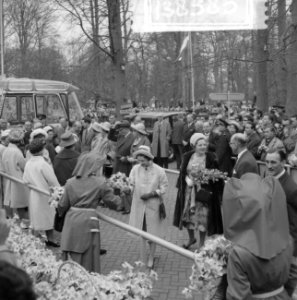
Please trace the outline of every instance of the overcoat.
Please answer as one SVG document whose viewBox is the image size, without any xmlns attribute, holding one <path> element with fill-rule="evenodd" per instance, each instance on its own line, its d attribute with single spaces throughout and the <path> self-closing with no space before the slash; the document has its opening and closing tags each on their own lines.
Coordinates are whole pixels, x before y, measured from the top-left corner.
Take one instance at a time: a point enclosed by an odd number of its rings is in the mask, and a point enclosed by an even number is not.
<svg viewBox="0 0 297 300">
<path fill-rule="evenodd" d="M 42 156 L 32 156 L 27 163 L 25 167 L 23 178 L 24 182 L 31 184 L 41 189 L 45 190 L 49 192 L 51 187 L 59 187 L 60 185 L 55 175 L 53 168 L 46 162 Z M 34 230 L 49 230 L 53 229 L 54 220 L 55 214 L 55 209 L 49 205 L 48 201 L 50 197 L 33 190 L 30 190 L 29 208 L 31 225 Z"/>
<path fill-rule="evenodd" d="M 165 158 L 169 156 L 169 142 L 171 138 L 171 128 L 170 124 L 168 120 L 164 120 L 160 123 L 159 121 L 155 122 L 153 130 L 152 147 L 152 153 L 155 157 L 163 157 Z M 160 155 L 158 156 L 158 143 L 160 140 Z"/>
<path fill-rule="evenodd" d="M 94 131 L 90 128 L 86 129 L 84 129 L 82 133 L 81 146 L 81 152 L 86 152 L 90 151 L 91 147 L 91 143 L 95 135 Z"/>
<path fill-rule="evenodd" d="M 223 231 L 221 209 L 220 205 L 224 184 L 222 181 L 219 181 L 214 183 L 210 183 L 206 185 L 202 185 L 200 186 L 212 192 L 212 197 L 208 204 L 209 209 L 208 224 L 208 228 L 207 230 L 209 235 L 216 234 L 221 234 Z M 185 205 L 185 201 L 186 183 L 185 179 L 187 175 L 187 166 L 192 156 L 195 151 L 191 151 L 186 153 L 185 152 L 181 166 L 179 178 L 176 186 L 178 190 L 175 207 L 173 225 L 181 229 L 183 228 L 182 217 Z M 213 152 L 206 152 L 206 158 L 205 167 L 208 169 L 217 169 L 218 167 L 216 156 Z M 199 202 L 199 199 L 195 200 Z"/>
<path fill-rule="evenodd" d="M 119 137 L 115 148 L 115 157 L 113 169 L 113 173 L 121 172 L 129 176 L 130 171 L 132 166 L 130 162 L 126 158 L 130 156 L 130 153 L 131 147 L 134 141 L 134 136 L 130 131 L 129 134 L 126 136 Z M 125 161 L 120 161 L 121 157 L 123 157 Z"/>
<path fill-rule="evenodd" d="M 64 186 L 65 185 L 67 180 L 72 177 L 72 174 L 77 162 L 78 158 L 80 155 L 80 153 L 74 150 L 64 148 L 62 151 L 57 154 L 54 160 L 54 166 L 53 164 L 55 174 L 60 184 L 60 185 Z"/>
<path fill-rule="evenodd" d="M 139 164 L 135 165 L 132 169 L 130 175 L 130 179 L 134 188 L 133 193 L 132 200 L 132 204 L 130 216 L 129 225 L 133 226 L 141 230 L 143 229 L 144 217 L 146 221 L 146 226 L 147 232 L 160 237 L 164 238 L 166 234 L 166 228 L 164 220 L 160 220 L 159 215 L 159 206 L 161 202 L 159 197 L 149 199 L 145 201 L 140 198 L 143 194 L 152 192 L 157 190 L 160 192 L 160 196 L 164 199 L 168 185 L 168 181 L 164 169 L 153 163 L 146 169 Z"/>
<path fill-rule="evenodd" d="M 24 169 L 26 164 L 26 161 L 20 149 L 14 144 L 9 144 L 5 149 L 2 156 L 3 168 L 4 172 L 11 176 L 21 179 L 23 178 Z M 7 180 L 5 186 L 5 195 L 4 204 L 13 208 L 21 208 L 28 207 L 29 191 L 27 187 L 21 184 Z"/>
</svg>

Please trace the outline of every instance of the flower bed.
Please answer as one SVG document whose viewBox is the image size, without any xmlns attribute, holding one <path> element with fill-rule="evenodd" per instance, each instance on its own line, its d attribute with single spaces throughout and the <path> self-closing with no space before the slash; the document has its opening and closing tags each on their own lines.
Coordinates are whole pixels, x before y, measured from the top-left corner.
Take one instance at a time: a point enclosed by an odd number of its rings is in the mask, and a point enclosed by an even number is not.
<svg viewBox="0 0 297 300">
<path fill-rule="evenodd" d="M 44 243 L 38 238 L 29 233 L 25 233 L 17 224 L 15 220 L 12 220 L 10 234 L 7 241 L 8 245 L 15 253 L 18 259 L 20 265 L 29 275 L 32 278 L 35 288 L 39 300 L 112 300 L 143 299 L 149 296 L 152 290 L 153 281 L 157 279 L 157 274 L 153 271 L 144 271 L 144 267 L 141 262 L 136 262 L 134 267 L 127 263 L 122 263 L 122 271 L 113 271 L 107 276 L 95 273 L 89 273 L 84 269 L 75 263 L 64 263 L 60 260 L 58 260 L 51 250 L 45 248 Z"/>
<path fill-rule="evenodd" d="M 231 242 L 227 240 L 221 235 L 212 238 L 206 241 L 204 247 L 200 251 L 195 253 L 195 263 L 192 267 L 192 273 L 190 277 L 190 285 L 182 291 L 186 298 L 191 298 L 193 293 L 197 293 L 204 294 L 204 300 L 211 299 L 220 283 L 222 276 L 226 274 L 227 266 L 227 262 L 229 253 L 232 246 Z"/>
</svg>

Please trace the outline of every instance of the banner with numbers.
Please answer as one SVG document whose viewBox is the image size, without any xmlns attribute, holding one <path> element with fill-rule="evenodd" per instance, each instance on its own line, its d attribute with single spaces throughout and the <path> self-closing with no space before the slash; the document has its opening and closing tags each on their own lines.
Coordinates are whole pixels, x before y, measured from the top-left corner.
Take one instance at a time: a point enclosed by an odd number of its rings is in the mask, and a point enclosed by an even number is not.
<svg viewBox="0 0 297 300">
<path fill-rule="evenodd" d="M 149 32 L 184 31 L 204 31 L 227 30 L 243 30 L 264 29 L 268 27 L 265 23 L 267 17 L 265 14 L 267 8 L 264 4 L 268 1 L 262 0 L 135 0 L 132 7 L 133 17 L 133 28 L 134 32 Z"/>
</svg>

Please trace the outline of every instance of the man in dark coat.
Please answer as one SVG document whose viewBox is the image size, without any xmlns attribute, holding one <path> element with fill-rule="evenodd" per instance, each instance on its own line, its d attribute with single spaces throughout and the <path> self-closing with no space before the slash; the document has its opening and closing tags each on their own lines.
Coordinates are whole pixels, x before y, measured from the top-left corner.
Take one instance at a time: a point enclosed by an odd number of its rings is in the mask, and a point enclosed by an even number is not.
<svg viewBox="0 0 297 300">
<path fill-rule="evenodd" d="M 218 169 L 223 172 L 227 172 L 228 176 L 231 176 L 234 164 L 231 157 L 232 157 L 232 151 L 229 144 L 230 140 L 230 134 L 227 128 L 228 124 L 224 119 L 219 119 L 217 120 L 216 121 L 215 126 L 209 137 L 209 151 L 214 151 L 217 157 L 218 163 Z"/>
<path fill-rule="evenodd" d="M 128 157 L 130 157 L 131 153 L 131 147 L 134 141 L 134 136 L 130 130 L 130 123 L 127 121 L 123 121 L 122 123 L 118 124 L 119 133 L 115 148 L 115 157 L 113 169 L 113 173 L 121 172 L 122 173 L 126 174 L 126 176 L 129 176 L 130 170 L 131 172 L 132 164 L 128 161 Z"/>
<path fill-rule="evenodd" d="M 252 154 L 247 148 L 247 139 L 245 135 L 241 133 L 235 133 L 231 138 L 230 143 L 231 149 L 232 147 L 233 154 L 237 155 L 237 159 L 234 167 L 232 177 L 234 177 L 240 179 L 243 174 L 248 173 L 254 173 L 259 174 L 257 162 L 253 155 Z"/>
<path fill-rule="evenodd" d="M 83 118 L 83 127 L 81 143 L 81 152 L 87 152 L 91 150 L 91 143 L 95 135 L 95 134 L 91 127 L 91 118 L 87 116 Z"/>
<path fill-rule="evenodd" d="M 247 149 L 252 153 L 255 158 L 259 157 L 257 156 L 258 148 L 261 142 L 261 138 L 255 129 L 255 124 L 251 121 L 247 121 L 245 125 L 245 133 L 247 137 Z"/>
<path fill-rule="evenodd" d="M 265 161 L 266 162 L 267 174 L 276 178 L 278 178 L 281 185 L 286 195 L 289 222 L 290 232 L 294 242 L 294 247 L 293 256 L 291 264 L 289 278 L 286 284 L 285 283 L 285 288 L 291 298 L 297 284 L 297 185 L 294 181 L 289 175 L 286 171 L 284 167 L 286 162 L 286 154 L 281 150 L 277 150 L 266 154 Z"/>
<path fill-rule="evenodd" d="M 183 139 L 183 135 L 184 123 L 182 119 L 182 115 L 178 116 L 174 116 L 173 123 L 172 134 L 171 138 L 171 142 L 173 149 L 176 161 L 178 171 L 180 169 L 181 161 L 183 153 L 183 145 L 182 143 Z"/>
<path fill-rule="evenodd" d="M 67 180 L 72 177 L 72 174 L 77 162 L 78 158 L 80 154 L 79 152 L 75 151 L 76 140 L 74 135 L 69 131 L 67 131 L 67 132 L 61 135 L 61 141 L 59 145 L 62 149 L 56 156 L 54 160 L 54 165 L 53 165 L 55 173 L 59 182 L 61 186 L 65 185 Z"/>
<path fill-rule="evenodd" d="M 196 129 L 195 128 L 194 118 L 192 114 L 188 114 L 186 118 L 187 118 L 187 122 L 184 126 L 183 133 L 183 141 L 182 141 L 184 148 L 184 152 L 187 152 L 192 150 L 190 143 L 190 139 L 193 134 L 194 134 Z"/>
</svg>

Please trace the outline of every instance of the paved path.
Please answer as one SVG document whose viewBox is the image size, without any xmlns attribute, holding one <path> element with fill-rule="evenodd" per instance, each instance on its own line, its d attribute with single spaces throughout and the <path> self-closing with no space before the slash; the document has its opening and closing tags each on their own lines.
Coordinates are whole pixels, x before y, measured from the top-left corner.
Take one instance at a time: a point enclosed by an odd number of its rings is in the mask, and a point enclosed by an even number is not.
<svg viewBox="0 0 297 300">
<path fill-rule="evenodd" d="M 181 292 L 189 283 L 189 278 L 191 271 L 192 261 L 161 247 L 157 247 L 155 263 L 155 270 L 158 274 L 159 279 L 154 285 L 154 290 L 152 296 L 153 300 L 166 300 L 185 299 Z M 103 274 L 108 274 L 110 271 L 120 269 L 122 263 L 126 261 L 132 263 L 139 260 L 140 243 L 137 237 L 130 234 L 119 228 L 102 221 L 101 222 L 101 238 L 102 248 L 107 249 L 107 254 L 101 257 L 101 268 Z M 167 240 L 175 244 L 180 245 L 187 242 L 187 231 L 180 231 L 176 228 L 172 226 L 173 212 L 176 199 L 176 187 L 175 189 L 177 175 L 168 174 L 169 186 L 169 193 L 165 203 L 167 211 L 168 231 Z M 102 212 L 107 215 L 127 223 L 129 216 L 110 210 L 106 208 L 102 208 Z"/>
</svg>

